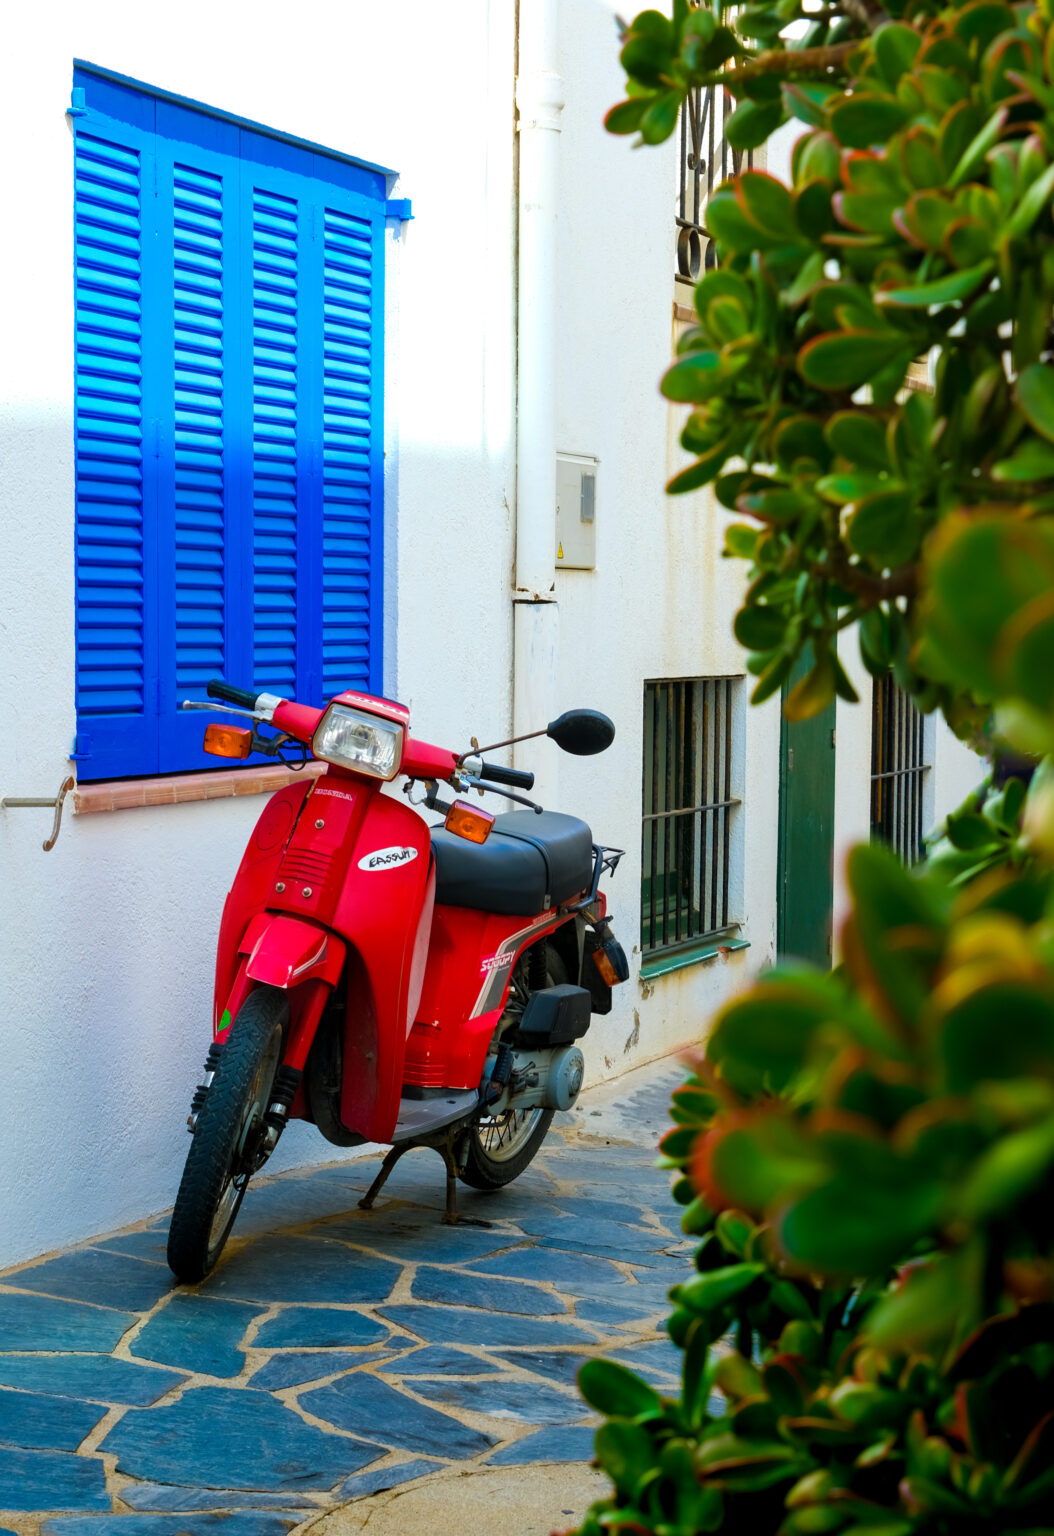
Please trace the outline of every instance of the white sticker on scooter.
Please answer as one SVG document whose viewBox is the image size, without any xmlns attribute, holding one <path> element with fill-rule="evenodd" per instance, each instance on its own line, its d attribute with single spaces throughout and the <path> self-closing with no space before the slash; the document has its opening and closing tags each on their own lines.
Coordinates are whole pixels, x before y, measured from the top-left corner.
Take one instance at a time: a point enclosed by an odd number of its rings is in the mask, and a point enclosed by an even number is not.
<svg viewBox="0 0 1054 1536">
<path fill-rule="evenodd" d="M 358 861 L 358 868 L 368 872 L 374 872 L 388 869 L 409 863 L 418 856 L 418 851 L 415 847 L 405 846 L 395 846 L 377 850 L 365 856 Z"/>
</svg>

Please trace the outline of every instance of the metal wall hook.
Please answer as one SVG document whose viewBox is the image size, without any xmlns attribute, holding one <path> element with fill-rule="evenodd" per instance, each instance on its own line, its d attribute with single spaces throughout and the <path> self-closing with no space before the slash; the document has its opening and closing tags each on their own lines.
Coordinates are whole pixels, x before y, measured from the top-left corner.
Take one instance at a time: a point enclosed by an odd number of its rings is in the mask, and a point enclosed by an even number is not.
<svg viewBox="0 0 1054 1536">
<path fill-rule="evenodd" d="M 74 776 L 67 776 L 61 783 L 56 798 L 38 798 L 6 797 L 0 798 L 0 809 L 15 808 L 53 808 L 54 816 L 51 834 L 42 844 L 43 851 L 50 851 L 56 843 L 60 829 L 63 806 L 66 795 L 76 786 Z"/>
</svg>

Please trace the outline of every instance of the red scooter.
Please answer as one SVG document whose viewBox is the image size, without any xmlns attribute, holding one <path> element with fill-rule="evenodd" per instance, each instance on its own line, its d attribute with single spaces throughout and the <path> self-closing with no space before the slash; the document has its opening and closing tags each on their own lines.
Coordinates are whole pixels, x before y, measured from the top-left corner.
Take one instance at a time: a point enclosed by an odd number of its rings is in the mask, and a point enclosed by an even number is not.
<svg viewBox="0 0 1054 1536">
<path fill-rule="evenodd" d="M 345 691 L 322 710 L 212 681 L 206 692 L 251 718 L 251 726 L 208 725 L 204 748 L 220 756 L 245 757 L 254 751 L 305 764 L 309 753 L 326 768 L 273 794 L 258 821 L 224 907 L 217 952 L 212 1044 L 188 1122 L 193 1137 L 171 1222 L 167 1260 L 180 1281 L 196 1282 L 212 1271 L 231 1230 L 249 1179 L 268 1159 L 290 1117 L 310 1120 L 335 1145 L 392 1144 L 363 1206 L 368 1208 L 399 1157 L 414 1146 L 440 1151 L 447 1169 L 447 1220 L 456 1221 L 456 1178 L 478 1189 L 498 1189 L 520 1174 L 540 1147 L 555 1111 L 575 1104 L 585 1067 L 578 1042 L 594 1014 L 610 1011 L 612 985 L 628 977 L 626 957 L 610 928 L 600 877 L 617 866 L 622 851 L 595 845 L 585 821 L 541 809 L 513 791 L 533 788 L 533 774 L 484 761 L 477 743 L 460 755 L 409 736 L 409 710 L 391 701 Z M 577 756 L 603 751 L 615 736 L 611 720 L 595 711 L 575 709 L 538 732 Z M 440 800 L 441 783 L 463 795 L 492 790 L 528 808 L 495 816 L 468 799 Z M 409 801 L 445 816 L 434 826 L 382 789 L 401 774 Z"/>
</svg>

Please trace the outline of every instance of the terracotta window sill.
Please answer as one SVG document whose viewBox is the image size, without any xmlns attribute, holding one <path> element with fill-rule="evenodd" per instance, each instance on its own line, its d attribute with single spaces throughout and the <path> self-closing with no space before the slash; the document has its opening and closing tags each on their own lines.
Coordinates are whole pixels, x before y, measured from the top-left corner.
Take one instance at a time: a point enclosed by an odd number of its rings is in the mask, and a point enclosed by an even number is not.
<svg viewBox="0 0 1054 1536">
<path fill-rule="evenodd" d="M 105 781 L 78 786 L 71 796 L 75 814 L 86 814 L 272 793 L 276 790 L 305 777 L 316 777 L 324 771 L 325 764 L 311 761 L 300 772 L 276 765 L 268 765 L 130 780 Z"/>
</svg>

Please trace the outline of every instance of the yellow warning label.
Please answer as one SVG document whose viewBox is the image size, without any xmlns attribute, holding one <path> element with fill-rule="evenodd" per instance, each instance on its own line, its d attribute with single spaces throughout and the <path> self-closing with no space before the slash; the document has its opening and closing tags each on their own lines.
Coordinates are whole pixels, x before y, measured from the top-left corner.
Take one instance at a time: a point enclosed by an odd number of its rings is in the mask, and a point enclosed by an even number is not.
<svg viewBox="0 0 1054 1536">
<path fill-rule="evenodd" d="M 557 559 L 564 559 L 564 553 L 562 543 L 558 544 Z"/>
</svg>

